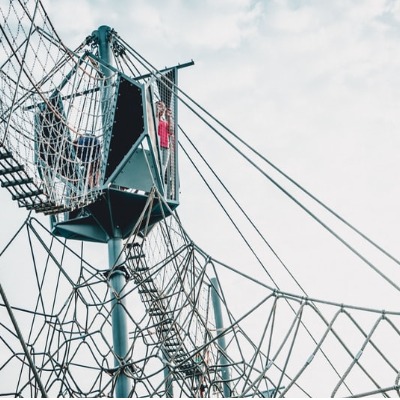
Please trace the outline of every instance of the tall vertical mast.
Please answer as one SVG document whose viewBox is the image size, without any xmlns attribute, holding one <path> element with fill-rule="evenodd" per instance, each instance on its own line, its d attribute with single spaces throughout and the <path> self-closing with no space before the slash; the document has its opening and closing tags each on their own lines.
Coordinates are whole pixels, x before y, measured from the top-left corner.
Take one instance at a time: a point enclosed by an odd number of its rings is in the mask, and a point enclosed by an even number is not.
<svg viewBox="0 0 400 400">
<path fill-rule="evenodd" d="M 111 37 L 112 33 L 111 28 L 103 25 L 98 28 L 99 29 L 92 33 L 92 37 L 98 46 L 99 52 L 99 58 L 105 63 L 100 65 L 100 68 L 105 78 L 103 90 L 103 99 L 109 99 L 108 93 L 111 88 L 110 84 L 109 79 L 112 75 L 112 71 L 107 65 L 113 66 L 113 57 L 110 42 Z M 106 110 L 105 103 L 103 100 L 103 121 L 105 117 L 104 113 Z"/>
<path fill-rule="evenodd" d="M 116 372 L 115 391 L 115 397 L 121 398 L 125 398 L 129 396 L 130 390 L 129 378 L 125 375 L 123 367 L 127 360 L 128 346 L 128 334 L 126 314 L 125 308 L 124 289 L 126 282 L 125 275 L 123 271 L 125 262 L 123 251 L 123 241 L 121 233 L 117 226 L 113 236 L 108 241 L 109 267 L 110 270 L 109 277 L 111 292 L 111 305 L 113 345 L 115 362 L 114 360 L 115 367 L 120 369 Z M 112 52 L 110 46 L 111 28 L 107 26 L 100 26 L 98 30 L 93 32 L 93 36 L 97 41 L 100 59 L 110 66 L 113 62 Z M 106 79 L 103 94 L 104 98 L 108 99 L 108 91 L 111 87 L 107 79 L 111 77 L 112 71 L 105 65 L 101 65 L 101 69 Z M 104 113 L 107 107 L 103 101 L 103 122 L 106 117 Z M 104 136 L 107 133 L 103 132 Z"/>
<path fill-rule="evenodd" d="M 124 296 L 124 289 L 126 282 L 125 276 L 123 269 L 125 262 L 123 250 L 123 242 L 121 237 L 118 237 L 118 232 L 116 232 L 116 237 L 110 239 L 108 243 L 109 265 L 110 271 L 109 278 L 111 289 L 111 307 L 113 344 L 115 360 L 115 368 L 123 367 L 127 360 L 128 346 L 128 334 L 126 312 L 126 308 Z M 130 390 L 129 378 L 124 374 L 124 367 L 117 372 L 115 387 L 115 397 L 122 398 L 128 397 Z"/>
<path fill-rule="evenodd" d="M 215 277 L 210 279 L 211 283 L 211 295 L 214 312 L 218 345 L 220 349 L 220 360 L 221 372 L 223 383 L 223 389 L 224 397 L 227 398 L 231 397 L 231 391 L 229 382 L 230 380 L 230 373 L 228 363 L 226 356 L 226 344 L 225 337 L 222 333 L 224 329 L 221 305 L 219 285 L 217 280 Z"/>
</svg>

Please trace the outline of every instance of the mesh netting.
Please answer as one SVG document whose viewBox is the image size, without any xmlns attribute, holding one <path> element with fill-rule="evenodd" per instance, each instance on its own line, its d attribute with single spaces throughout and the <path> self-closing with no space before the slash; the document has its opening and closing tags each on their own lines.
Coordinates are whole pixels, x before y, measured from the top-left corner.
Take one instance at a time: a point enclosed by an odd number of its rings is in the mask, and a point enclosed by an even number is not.
<svg viewBox="0 0 400 400">
<path fill-rule="evenodd" d="M 101 191 L 105 175 L 117 99 L 117 72 L 99 61 L 98 38 L 94 33 L 75 51 L 68 50 L 59 39 L 40 3 L 32 0 L 24 3 L 4 1 L 0 8 L 3 21 L 0 36 L 1 56 L 0 87 L 0 179 L 21 206 L 50 213 L 57 213 L 83 207 L 96 199 Z M 165 194 L 176 199 L 175 176 L 176 167 L 175 156 L 176 143 L 173 138 L 174 117 L 176 105 L 173 93 L 174 71 L 143 76 L 150 71 L 149 66 L 133 71 L 125 65 L 125 71 L 146 87 L 145 94 L 147 123 L 146 128 L 151 138 L 151 144 L 167 189 Z M 126 53 L 114 31 L 108 37 L 112 51 L 121 67 L 121 60 L 126 60 Z M 168 125 L 167 139 L 161 139 L 160 122 Z M 160 114 L 155 110 L 161 101 L 165 110 Z"/>
<path fill-rule="evenodd" d="M 0 39 L 2 64 L 0 76 L 1 110 L 0 140 L 2 148 L 8 151 L 8 157 L 3 156 L 7 173 L 2 174 L 2 181 L 15 190 L 14 197 L 21 201 L 29 199 L 30 208 L 41 209 L 73 208 L 90 200 L 89 191 L 98 187 L 99 178 L 91 179 L 92 171 L 88 161 L 93 159 L 97 169 L 100 162 L 100 150 L 94 158 L 88 142 L 77 142 L 80 135 L 92 135 L 102 149 L 103 135 L 111 121 L 107 120 L 108 110 L 112 99 L 111 79 L 106 80 L 99 71 L 97 63 L 89 58 L 70 51 L 64 47 L 54 31 L 40 3 L 32 2 L 4 2 L 1 7 L 2 17 L 4 21 Z M 25 187 L 21 182 L 26 181 Z"/>
<path fill-rule="evenodd" d="M 270 288 L 262 279 L 255 280 L 238 269 L 215 260 L 197 247 L 186 234 L 174 215 L 155 226 L 144 236 L 135 230 L 124 248 L 126 262 L 110 271 L 104 267 L 100 251 L 78 245 L 70 247 L 56 239 L 36 220 L 30 219 L 0 259 L 2 268 L 6 267 L 16 250 L 29 240 L 32 259 L 19 267 L 19 273 L 28 282 L 23 298 L 12 291 L 12 277 L 3 278 L 2 301 L 0 331 L 0 380 L 1 394 L 35 397 L 45 393 L 51 396 L 112 396 L 118 379 L 123 375 L 127 379 L 131 396 L 219 397 L 228 396 L 254 397 L 277 396 L 301 397 L 358 396 L 371 394 L 389 396 L 398 392 L 398 348 L 400 344 L 399 313 L 360 308 L 297 296 Z M 127 355 L 120 360 L 115 353 L 112 335 L 111 315 L 114 308 L 122 305 L 129 333 Z M 116 294 L 110 283 L 110 276 L 116 271 L 125 275 L 123 289 Z M 8 311 L 5 307 L 7 294 L 11 305 Z M 222 312 L 217 320 L 218 303 Z M 116 295 L 119 303 L 111 301 Z M 21 344 L 26 342 L 26 352 Z"/>
</svg>

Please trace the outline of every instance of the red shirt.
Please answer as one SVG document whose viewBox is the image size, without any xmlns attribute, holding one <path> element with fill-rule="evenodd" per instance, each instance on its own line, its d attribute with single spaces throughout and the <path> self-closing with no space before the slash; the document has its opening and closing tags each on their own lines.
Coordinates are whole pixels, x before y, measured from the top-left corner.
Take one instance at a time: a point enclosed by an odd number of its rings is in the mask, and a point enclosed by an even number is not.
<svg viewBox="0 0 400 400">
<path fill-rule="evenodd" d="M 167 121 L 163 120 L 160 119 L 158 125 L 158 134 L 160 137 L 160 146 L 163 148 L 169 148 L 169 138 L 170 134 L 169 129 L 169 124 Z"/>
</svg>

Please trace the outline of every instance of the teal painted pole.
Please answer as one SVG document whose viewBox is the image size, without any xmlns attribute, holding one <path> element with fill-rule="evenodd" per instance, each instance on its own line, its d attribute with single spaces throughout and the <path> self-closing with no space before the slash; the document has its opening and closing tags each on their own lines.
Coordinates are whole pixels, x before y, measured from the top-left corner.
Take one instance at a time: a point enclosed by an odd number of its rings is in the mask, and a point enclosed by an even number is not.
<svg viewBox="0 0 400 400">
<path fill-rule="evenodd" d="M 113 58 L 111 49 L 110 44 L 110 40 L 111 28 L 103 25 L 98 28 L 98 30 L 93 32 L 93 36 L 97 38 L 100 59 L 107 63 L 107 64 L 112 65 Z M 101 65 L 101 69 L 105 77 L 110 77 L 112 73 L 110 69 L 103 65 Z"/>
<path fill-rule="evenodd" d="M 222 380 L 223 380 L 223 389 L 224 397 L 227 398 L 231 397 L 231 390 L 229 385 L 230 377 L 230 373 L 228 365 L 228 361 L 225 355 L 226 353 L 226 343 L 224 335 L 221 335 L 217 340 L 221 353 L 220 360 Z M 214 312 L 216 327 L 216 331 L 217 335 L 221 334 L 223 330 L 223 320 L 221 306 L 220 292 L 218 282 L 215 277 L 210 279 L 211 285 L 211 295 Z"/>
<path fill-rule="evenodd" d="M 172 382 L 173 382 L 172 378 L 170 374 L 170 369 L 167 364 L 165 357 L 164 359 L 164 374 L 166 393 L 166 397 L 169 398 L 173 398 L 173 387 Z"/>
<path fill-rule="evenodd" d="M 124 288 L 126 281 L 124 272 L 119 269 L 113 269 L 114 267 L 123 265 L 125 261 L 123 257 L 123 242 L 121 237 L 114 237 L 108 241 L 108 248 L 110 273 L 109 277 L 111 288 L 111 303 L 112 331 L 114 352 L 115 356 L 114 365 L 117 368 L 126 362 L 128 350 L 128 334 L 126 313 L 125 309 Z M 124 374 L 124 369 L 120 369 L 121 373 L 117 375 L 115 386 L 115 397 L 120 398 L 127 398 L 130 392 L 130 385 L 128 376 Z"/>
<path fill-rule="evenodd" d="M 109 140 L 109 136 L 111 133 L 108 126 L 109 122 L 106 114 L 109 112 L 109 105 L 110 97 L 112 94 L 112 70 L 105 65 L 100 64 L 100 68 L 105 78 L 102 87 L 102 102 L 101 106 L 102 108 L 103 136 L 103 150 L 107 148 L 107 144 Z M 99 52 L 99 58 L 109 65 L 113 66 L 113 53 L 111 47 L 111 39 L 112 31 L 110 27 L 103 25 L 93 32 L 92 36 L 97 44 Z M 107 162 L 102 162 L 101 171 L 101 176 L 102 178 L 106 167 L 106 163 Z M 104 154 L 106 160 L 108 155 Z"/>
<path fill-rule="evenodd" d="M 125 262 L 123 255 L 123 240 L 118 230 L 108 242 L 109 265 L 110 271 L 109 279 L 111 288 L 111 308 L 113 345 L 115 357 L 114 364 L 117 369 L 127 361 L 128 347 L 128 339 L 127 318 L 125 308 L 125 301 L 123 297 L 124 291 L 124 287 L 126 282 L 124 272 L 120 269 L 112 269 L 116 266 L 123 266 Z M 107 26 L 100 26 L 97 31 L 92 32 L 97 41 L 100 59 L 109 65 L 113 65 L 113 58 L 110 43 L 111 28 Z M 115 397 L 120 398 L 127 398 L 130 392 L 130 383 L 128 377 L 121 368 L 119 373 L 116 378 L 115 389 Z M 111 77 L 113 71 L 101 64 L 101 70 L 106 78 Z M 109 99 L 109 88 L 107 80 L 103 93 L 104 99 Z M 105 111 L 107 107 L 103 104 Z"/>
</svg>

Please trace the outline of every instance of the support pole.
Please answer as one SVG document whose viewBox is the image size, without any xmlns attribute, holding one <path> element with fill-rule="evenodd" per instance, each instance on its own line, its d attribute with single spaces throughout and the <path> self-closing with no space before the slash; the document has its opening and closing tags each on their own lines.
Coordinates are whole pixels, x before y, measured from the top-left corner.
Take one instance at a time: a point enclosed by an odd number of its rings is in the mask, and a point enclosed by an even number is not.
<svg viewBox="0 0 400 400">
<path fill-rule="evenodd" d="M 112 60 L 113 60 L 111 48 L 109 38 L 110 40 L 111 28 L 104 25 L 98 28 L 98 30 L 94 31 L 92 35 L 97 40 L 99 51 L 99 55 L 101 60 L 110 65 L 113 65 Z M 113 72 L 109 68 L 104 65 L 99 65 L 105 77 L 109 78 Z"/>
<path fill-rule="evenodd" d="M 226 346 L 225 335 L 220 335 L 217 340 L 221 355 L 220 358 L 221 372 L 223 383 L 223 389 L 224 397 L 227 398 L 231 397 L 231 391 L 229 383 L 230 379 L 230 373 L 228 365 L 228 361 L 225 355 L 226 353 Z M 223 320 L 221 306 L 220 292 L 218 282 L 216 277 L 210 279 L 211 285 L 211 295 L 214 312 L 216 326 L 216 330 L 217 336 L 221 334 L 223 330 Z"/>
<path fill-rule="evenodd" d="M 48 395 L 44 386 L 41 380 L 35 365 L 31 357 L 27 346 L 23 338 L 23 337 L 13 313 L 12 309 L 9 303 L 1 284 L 0 285 L 0 295 L 8 312 L 10 318 L 14 327 L 16 333 L 19 339 L 24 352 L 29 364 L 31 370 L 33 374 L 38 386 L 43 398 L 47 398 Z"/>
<path fill-rule="evenodd" d="M 111 133 L 107 114 L 109 111 L 111 98 L 112 94 L 113 72 L 107 65 L 113 66 L 113 53 L 111 47 L 111 39 L 112 31 L 110 27 L 103 25 L 98 28 L 97 30 L 92 33 L 92 38 L 98 47 L 100 60 L 104 62 L 105 64 L 100 63 L 100 68 L 105 78 L 101 86 L 101 90 L 102 102 L 101 106 L 102 110 L 103 138 L 103 152 L 107 147 L 107 143 L 109 142 Z M 104 176 L 106 166 L 106 162 L 101 162 L 100 176 L 101 180 Z"/>
<path fill-rule="evenodd" d="M 115 397 L 120 398 L 124 398 L 128 397 L 130 390 L 129 378 L 120 367 L 125 364 L 128 351 L 128 335 L 126 314 L 125 307 L 125 300 L 123 297 L 126 280 L 123 268 L 125 261 L 123 254 L 123 242 L 121 237 L 114 237 L 108 241 L 108 248 L 110 273 L 109 277 L 111 288 L 111 308 L 113 345 L 115 357 L 114 366 L 118 369 L 115 386 Z"/>
<path fill-rule="evenodd" d="M 165 357 L 163 357 L 164 367 L 164 371 L 165 389 L 165 393 L 167 398 L 172 398 L 174 397 L 173 392 L 173 381 L 170 373 L 170 369 L 168 365 Z"/>
<path fill-rule="evenodd" d="M 124 267 L 125 261 L 123 253 L 123 242 L 121 233 L 118 228 L 114 231 L 114 236 L 108 242 L 109 266 L 110 271 L 109 278 L 111 289 L 111 312 L 112 326 L 113 346 L 115 358 L 114 363 L 117 373 L 115 385 L 115 397 L 120 398 L 127 398 L 130 392 L 130 386 L 129 379 L 123 367 L 127 361 L 128 345 L 127 317 L 125 309 L 124 288 L 126 281 L 124 271 Z M 112 50 L 110 45 L 111 33 L 111 28 L 103 25 L 93 32 L 92 36 L 97 42 L 100 59 L 110 66 L 113 62 Z M 102 93 L 103 99 L 103 129 L 106 129 L 105 118 L 111 85 L 111 81 L 112 71 L 105 65 L 100 65 L 101 70 L 106 78 Z"/>
</svg>

